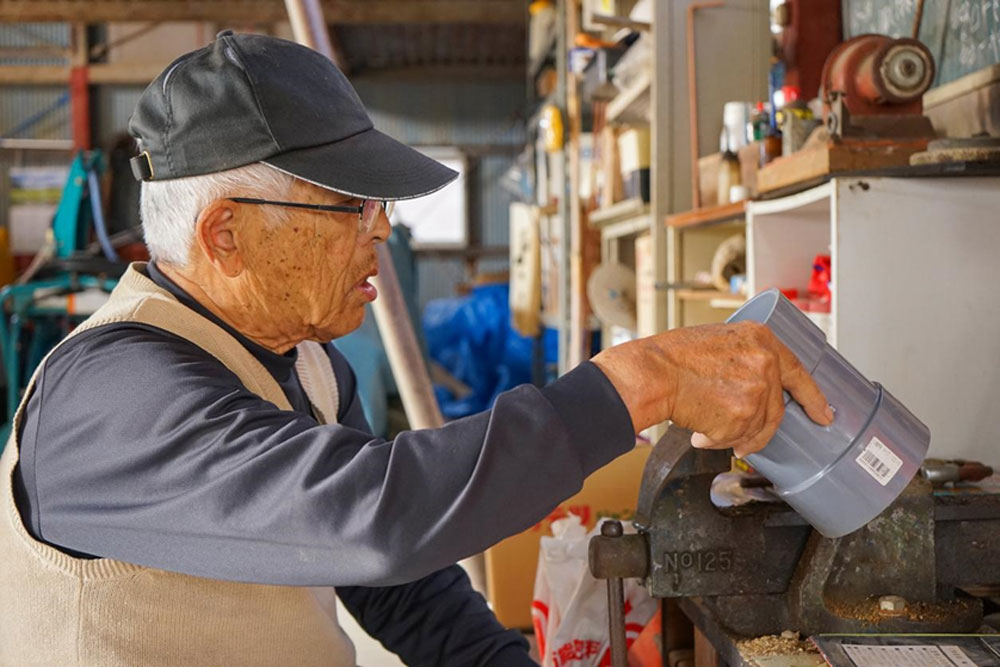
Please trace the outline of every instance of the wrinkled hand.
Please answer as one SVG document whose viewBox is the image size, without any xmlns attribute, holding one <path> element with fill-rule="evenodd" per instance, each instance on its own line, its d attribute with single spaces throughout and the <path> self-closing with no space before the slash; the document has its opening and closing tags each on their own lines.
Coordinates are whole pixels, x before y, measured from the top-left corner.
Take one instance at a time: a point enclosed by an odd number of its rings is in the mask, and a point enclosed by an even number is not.
<svg viewBox="0 0 1000 667">
<path fill-rule="evenodd" d="M 594 357 L 593 362 L 606 374 L 621 396 L 631 416 L 637 432 L 668 419 L 681 426 L 696 431 L 691 443 L 696 447 L 718 449 L 733 448 L 738 457 L 761 450 L 776 432 L 784 413 L 782 390 L 787 390 L 814 422 L 825 426 L 833 421 L 833 413 L 821 391 L 793 353 L 779 341 L 765 325 L 749 322 L 677 329 L 610 348 Z"/>
</svg>

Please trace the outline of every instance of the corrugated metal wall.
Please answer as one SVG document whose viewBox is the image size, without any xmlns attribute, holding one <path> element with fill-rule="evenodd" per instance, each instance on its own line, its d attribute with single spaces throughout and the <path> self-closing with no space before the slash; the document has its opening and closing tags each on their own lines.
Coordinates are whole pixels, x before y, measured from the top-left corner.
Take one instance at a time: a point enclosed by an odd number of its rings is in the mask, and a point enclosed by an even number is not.
<svg viewBox="0 0 1000 667">
<path fill-rule="evenodd" d="M 508 235 L 507 210 L 512 197 L 498 185 L 524 139 L 522 115 L 524 106 L 524 83 L 518 80 L 423 81 L 375 76 L 353 80 L 378 129 L 406 143 L 428 146 L 459 146 L 470 150 L 474 196 L 470 199 L 470 235 L 483 247 L 507 246 Z M 69 104 L 57 105 L 67 88 L 60 86 L 7 86 L 0 88 L 0 136 L 6 136 L 23 121 L 50 108 L 56 107 L 21 137 L 71 139 Z M 108 149 L 127 128 L 128 119 L 144 86 L 104 86 L 93 89 L 95 145 Z M 455 284 L 470 279 L 465 261 L 461 257 L 424 256 L 418 262 L 420 305 L 433 298 L 453 295 Z M 71 34 L 66 24 L 10 24 L 0 27 L 0 47 L 26 47 L 41 44 L 68 49 Z M 0 167 L 4 174 L 15 159 L 25 164 L 44 164 L 65 159 L 65 154 L 12 153 L 0 150 Z M 34 54 L 1 61 L 5 64 L 60 63 L 59 57 Z M 507 268 L 506 257 L 486 257 L 478 261 L 479 272 L 493 272 Z M 5 175 L 0 181 L 0 221 L 5 222 L 8 181 Z"/>
<path fill-rule="evenodd" d="M 98 86 L 91 96 L 91 100 L 94 116 L 94 140 L 95 144 L 108 149 L 122 135 L 127 134 L 128 121 L 137 102 L 145 86 L 127 85 L 129 86 Z"/>
<path fill-rule="evenodd" d="M 22 49 L 43 46 L 58 49 L 68 49 L 70 44 L 70 34 L 69 23 L 9 23 L 0 25 L 0 49 Z M 57 55 L 17 55 L 16 57 L 6 56 L 0 59 L 1 64 L 60 64 L 63 60 Z"/>
<path fill-rule="evenodd" d="M 23 138 L 70 139 L 68 91 L 67 86 L 36 86 L 21 85 L 0 87 L 0 136 Z M 57 54 L 27 53 L 13 55 L 11 51 L 17 49 L 48 48 L 64 50 L 69 48 L 70 32 L 67 24 L 57 23 L 24 23 L 20 24 L 0 24 L 0 48 L 6 53 L 0 59 L 0 65 L 36 65 L 59 64 L 65 61 Z M 29 128 L 22 128 L 30 120 L 36 120 Z"/>
<path fill-rule="evenodd" d="M 52 139 L 71 139 L 68 89 L 64 86 L 20 86 L 0 86 L 0 137 Z M 0 24 L 0 50 L 23 49 L 43 45 L 57 49 L 68 49 L 70 41 L 70 31 L 67 24 L 55 23 L 22 23 L 18 24 Z M 8 172 L 11 166 L 42 166 L 67 162 L 68 153 L 47 151 L 43 152 L 0 150 L 0 224 L 6 225 L 10 186 Z M 0 57 L 0 65 L 31 65 L 60 64 L 62 60 L 58 54 L 32 54 Z M 21 130 L 29 121 L 32 125 Z"/>
<path fill-rule="evenodd" d="M 524 83 L 517 81 L 447 81 L 431 82 L 395 80 L 378 77 L 367 79 L 363 77 L 352 81 L 379 129 L 402 141 L 413 144 L 436 145 L 479 145 L 519 143 L 523 141 L 523 127 L 517 120 L 518 113 L 523 113 Z"/>
</svg>

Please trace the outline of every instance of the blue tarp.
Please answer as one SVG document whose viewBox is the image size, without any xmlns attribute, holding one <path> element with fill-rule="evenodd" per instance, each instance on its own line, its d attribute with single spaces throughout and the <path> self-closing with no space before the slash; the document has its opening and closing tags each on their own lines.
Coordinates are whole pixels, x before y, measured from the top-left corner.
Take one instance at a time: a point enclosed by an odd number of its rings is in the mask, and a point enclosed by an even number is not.
<svg viewBox="0 0 1000 667">
<path fill-rule="evenodd" d="M 520 384 L 532 382 L 532 355 L 535 341 L 519 334 L 510 327 L 507 284 L 494 284 L 475 287 L 467 297 L 432 300 L 424 309 L 423 324 L 429 356 L 473 390 L 463 398 L 457 398 L 442 386 L 436 386 L 435 391 L 443 414 L 450 419 L 476 413 L 491 407 L 497 395 Z"/>
</svg>

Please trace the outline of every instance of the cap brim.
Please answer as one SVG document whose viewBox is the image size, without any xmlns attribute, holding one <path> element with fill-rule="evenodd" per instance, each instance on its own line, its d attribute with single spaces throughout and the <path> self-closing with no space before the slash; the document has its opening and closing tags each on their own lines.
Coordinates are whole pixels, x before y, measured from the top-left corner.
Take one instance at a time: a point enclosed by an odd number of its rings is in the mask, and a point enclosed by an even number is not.
<svg viewBox="0 0 1000 667">
<path fill-rule="evenodd" d="M 264 163 L 315 185 L 356 197 L 371 199 L 396 200 L 417 198 L 437 191 L 457 178 L 458 173 L 424 154 L 374 129 L 370 129 L 339 141 L 291 151 L 264 159 Z"/>
</svg>

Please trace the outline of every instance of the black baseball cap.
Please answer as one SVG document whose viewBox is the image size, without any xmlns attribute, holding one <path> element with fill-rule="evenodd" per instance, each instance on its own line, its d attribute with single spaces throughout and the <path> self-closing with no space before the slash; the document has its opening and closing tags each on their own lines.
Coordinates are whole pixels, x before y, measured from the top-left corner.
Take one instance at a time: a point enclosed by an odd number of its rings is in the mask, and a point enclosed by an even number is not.
<svg viewBox="0 0 1000 667">
<path fill-rule="evenodd" d="M 129 133 L 138 140 L 141 153 L 130 161 L 137 180 L 154 181 L 219 172 L 260 161 L 310 183 L 344 194 L 371 199 L 395 200 L 419 197 L 444 187 L 458 176 L 457 172 L 376 130 L 354 88 L 326 56 L 296 43 L 268 36 L 222 31 L 211 45 L 178 58 L 145 89 L 129 121 Z"/>
</svg>

